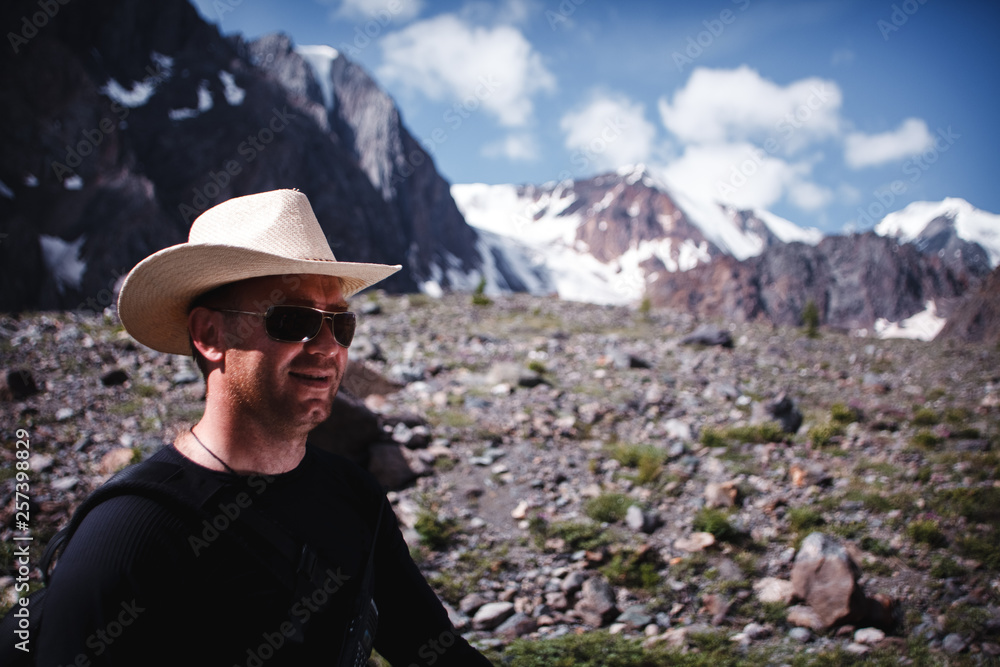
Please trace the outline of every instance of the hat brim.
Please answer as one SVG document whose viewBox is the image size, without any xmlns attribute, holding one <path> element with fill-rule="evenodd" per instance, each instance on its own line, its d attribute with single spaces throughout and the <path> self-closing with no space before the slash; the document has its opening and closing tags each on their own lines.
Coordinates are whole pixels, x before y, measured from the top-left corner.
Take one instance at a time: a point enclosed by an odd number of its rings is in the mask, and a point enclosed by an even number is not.
<svg viewBox="0 0 1000 667">
<path fill-rule="evenodd" d="M 184 243 L 160 250 L 136 265 L 123 282 L 119 295 L 118 312 L 124 328 L 139 342 L 155 350 L 172 354 L 189 355 L 191 351 L 187 323 L 190 304 L 197 296 L 222 285 L 246 279 L 271 275 L 310 274 L 340 277 L 343 285 L 343 296 L 347 298 L 397 272 L 402 266 L 323 260 L 300 260 L 240 247 L 209 244 L 201 245 Z"/>
</svg>

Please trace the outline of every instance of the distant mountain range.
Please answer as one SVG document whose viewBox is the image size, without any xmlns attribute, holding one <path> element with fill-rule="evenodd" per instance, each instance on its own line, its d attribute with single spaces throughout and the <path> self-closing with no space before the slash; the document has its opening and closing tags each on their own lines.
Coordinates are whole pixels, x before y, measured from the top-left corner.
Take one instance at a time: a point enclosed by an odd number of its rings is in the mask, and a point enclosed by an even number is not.
<svg viewBox="0 0 1000 667">
<path fill-rule="evenodd" d="M 699 202 L 670 191 L 641 166 L 581 181 L 548 184 L 543 186 L 455 185 L 451 190 L 468 222 L 479 229 L 490 253 L 522 276 L 521 283 L 536 293 L 554 293 L 563 298 L 602 303 L 631 303 L 648 296 L 652 304 L 688 310 L 701 317 L 746 320 L 761 318 L 789 326 L 800 323 L 802 310 L 810 300 L 818 306 L 822 323 L 842 328 L 865 329 L 884 335 L 933 338 L 956 301 L 971 288 L 976 288 L 1000 259 L 1000 216 L 978 210 L 959 198 L 933 204 L 919 202 L 889 216 L 871 233 L 828 237 L 762 210 L 738 210 L 718 204 Z M 494 280 L 497 290 L 508 286 Z"/>
<path fill-rule="evenodd" d="M 203 209 L 233 196 L 290 186 L 307 193 L 337 255 L 350 260 L 404 264 L 404 270 L 383 285 L 393 291 L 471 290 L 484 278 L 488 291 L 525 291 L 599 303 L 639 302 L 689 309 L 700 317 L 797 323 L 806 302 L 815 302 L 826 325 L 888 331 L 933 308 L 932 330 L 964 294 L 976 292 L 1000 258 L 1000 216 L 980 211 L 960 199 L 914 204 L 885 218 L 871 233 L 828 237 L 762 210 L 739 210 L 670 191 L 641 165 L 582 180 L 536 185 L 448 185 L 405 126 L 393 101 L 362 68 L 327 46 L 296 46 L 280 34 L 251 41 L 223 37 L 185 1 L 92 0 L 64 5 L 45 28 L 0 60 L 0 141 L 0 310 L 101 308 L 112 303 L 115 285 L 138 260 L 159 249 L 185 240 L 190 223 Z M 0 8 L 0 20 L 13 26 L 37 4 L 16 0 Z"/>
</svg>

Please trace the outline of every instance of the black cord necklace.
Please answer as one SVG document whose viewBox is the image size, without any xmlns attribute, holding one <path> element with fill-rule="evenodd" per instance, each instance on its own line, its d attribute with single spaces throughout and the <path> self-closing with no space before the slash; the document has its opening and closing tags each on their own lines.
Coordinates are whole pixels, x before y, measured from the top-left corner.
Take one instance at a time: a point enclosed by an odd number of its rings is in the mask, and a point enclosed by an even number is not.
<svg viewBox="0 0 1000 667">
<path fill-rule="evenodd" d="M 189 429 L 191 434 L 199 445 L 225 468 L 229 472 L 234 475 L 239 474 L 203 443 L 194 432 L 193 427 Z"/>
</svg>

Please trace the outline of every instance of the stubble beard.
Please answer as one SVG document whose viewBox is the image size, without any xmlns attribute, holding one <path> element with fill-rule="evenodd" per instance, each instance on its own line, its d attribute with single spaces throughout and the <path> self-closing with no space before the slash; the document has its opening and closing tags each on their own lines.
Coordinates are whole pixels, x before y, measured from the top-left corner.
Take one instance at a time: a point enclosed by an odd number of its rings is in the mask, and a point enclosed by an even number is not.
<svg viewBox="0 0 1000 667">
<path fill-rule="evenodd" d="M 332 367 L 326 371 L 336 378 L 327 397 L 309 400 L 307 405 L 291 393 L 279 394 L 274 391 L 274 381 L 258 373 L 235 371 L 227 387 L 227 399 L 235 406 L 243 419 L 256 421 L 277 436 L 303 436 L 330 417 L 332 405 L 343 374 L 339 367 Z"/>
</svg>

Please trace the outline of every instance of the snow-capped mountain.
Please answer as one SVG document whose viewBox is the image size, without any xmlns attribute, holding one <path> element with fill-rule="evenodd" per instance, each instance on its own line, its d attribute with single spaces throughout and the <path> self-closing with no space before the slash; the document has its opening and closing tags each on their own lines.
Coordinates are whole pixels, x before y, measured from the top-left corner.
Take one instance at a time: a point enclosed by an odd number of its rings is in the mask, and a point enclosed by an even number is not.
<svg viewBox="0 0 1000 667">
<path fill-rule="evenodd" d="M 518 273 L 529 292 L 558 294 L 561 298 L 600 303 L 629 303 L 642 298 L 648 285 L 662 272 L 686 271 L 724 254 L 744 260 L 775 244 L 799 241 L 815 245 L 823 236 L 819 230 L 802 228 L 769 212 L 740 210 L 697 200 L 670 191 L 641 165 L 588 179 L 533 186 L 466 184 L 452 186 L 452 195 L 468 223 L 480 231 L 484 254 L 504 257 L 507 265 Z M 487 274 L 487 285 L 497 291 L 505 285 Z"/>
<path fill-rule="evenodd" d="M 966 263 L 973 262 L 984 263 L 984 273 L 1000 264 L 1000 215 L 980 210 L 961 198 L 947 198 L 939 202 L 913 202 L 901 210 L 888 214 L 875 226 L 874 231 L 878 234 L 895 238 L 901 243 L 913 242 L 925 254 L 936 254 L 946 260 L 963 255 Z"/>
</svg>

